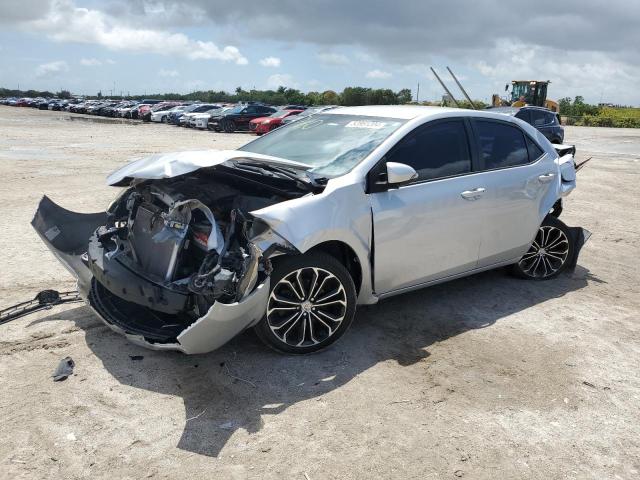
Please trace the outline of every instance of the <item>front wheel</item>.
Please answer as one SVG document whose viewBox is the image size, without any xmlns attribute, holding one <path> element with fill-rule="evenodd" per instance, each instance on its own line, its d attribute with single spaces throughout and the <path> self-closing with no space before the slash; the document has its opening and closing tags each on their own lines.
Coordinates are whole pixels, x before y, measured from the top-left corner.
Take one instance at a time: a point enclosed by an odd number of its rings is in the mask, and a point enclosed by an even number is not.
<svg viewBox="0 0 640 480">
<path fill-rule="evenodd" d="M 575 248 L 569 228 L 560 220 L 552 216 L 548 216 L 539 228 L 535 238 L 529 249 L 516 265 L 512 265 L 512 272 L 519 277 L 536 280 L 546 280 L 558 276 L 572 261 L 575 254 Z"/>
<path fill-rule="evenodd" d="M 235 132 L 236 128 L 236 125 L 234 121 L 230 120 L 225 120 L 222 125 L 222 128 L 225 133 L 231 133 Z"/>
<path fill-rule="evenodd" d="M 356 306 L 356 293 L 353 280 L 346 268 L 335 257 L 322 253 L 314 253 L 283 258 L 276 264 L 271 276 L 271 288 L 265 316 L 255 327 L 256 334 L 268 346 L 282 353 L 297 354 L 305 354 L 322 350 L 335 342 L 346 332 L 353 320 Z"/>
</svg>

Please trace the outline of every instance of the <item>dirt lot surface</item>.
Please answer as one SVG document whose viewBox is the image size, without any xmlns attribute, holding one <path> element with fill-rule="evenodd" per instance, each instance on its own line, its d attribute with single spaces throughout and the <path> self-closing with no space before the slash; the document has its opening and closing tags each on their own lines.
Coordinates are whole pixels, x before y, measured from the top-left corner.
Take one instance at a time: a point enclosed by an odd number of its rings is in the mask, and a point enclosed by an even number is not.
<svg viewBox="0 0 640 480">
<path fill-rule="evenodd" d="M 563 219 L 567 224 L 584 226 L 593 232 L 574 274 L 546 282 L 527 282 L 493 271 L 394 298 L 360 310 L 348 335 L 328 352 L 306 357 L 282 357 L 263 347 L 250 331 L 215 352 L 194 357 L 143 350 L 110 331 L 82 304 L 59 307 L 0 326 L 0 478 L 34 478 L 191 478 L 355 479 L 372 478 L 465 478 L 482 479 L 636 478 L 640 477 L 640 234 L 640 130 L 566 128 L 566 140 L 577 145 L 580 159 L 595 157 L 579 175 L 579 187 L 566 201 Z M 209 148 L 236 148 L 251 138 L 245 134 L 217 134 L 161 125 L 94 122 L 67 114 L 0 106 L 0 217 L 2 221 L 0 274 L 0 308 L 25 300 L 43 288 L 73 289 L 73 281 L 38 239 L 28 223 L 43 193 L 70 209 L 89 212 L 104 208 L 116 193 L 104 183 L 105 175 L 131 158 L 153 152 Z M 55 384 L 50 375 L 65 355 L 76 360 L 75 375 Z"/>
</svg>

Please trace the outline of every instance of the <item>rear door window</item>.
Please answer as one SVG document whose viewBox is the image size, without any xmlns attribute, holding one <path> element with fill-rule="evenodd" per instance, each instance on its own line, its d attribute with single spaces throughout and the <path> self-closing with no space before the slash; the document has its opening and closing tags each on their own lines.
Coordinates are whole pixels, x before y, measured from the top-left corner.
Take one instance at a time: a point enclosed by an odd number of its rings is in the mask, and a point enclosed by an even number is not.
<svg viewBox="0 0 640 480">
<path fill-rule="evenodd" d="M 523 165 L 529 163 L 529 157 L 524 134 L 519 128 L 508 124 L 494 121 L 487 121 L 479 120 L 474 122 L 478 143 L 479 153 L 482 170 L 488 170 Z"/>
<path fill-rule="evenodd" d="M 551 125 L 556 125 L 557 123 L 557 118 L 555 114 L 550 112 L 545 112 L 545 120 L 546 124 Z"/>
<path fill-rule="evenodd" d="M 393 152 L 387 157 L 387 161 L 407 164 L 414 168 L 419 176 L 418 181 L 430 180 L 463 174 L 471 172 L 471 159 L 465 126 L 463 120 L 452 120 L 417 128 L 400 141 Z"/>
<path fill-rule="evenodd" d="M 515 117 L 520 119 L 530 124 L 531 124 L 531 118 L 528 110 L 520 110 L 515 116 Z"/>
<path fill-rule="evenodd" d="M 535 127 L 539 127 L 543 126 L 547 124 L 546 112 L 545 112 L 541 110 L 533 110 L 529 113 L 531 113 L 532 120 L 531 124 Z"/>
</svg>

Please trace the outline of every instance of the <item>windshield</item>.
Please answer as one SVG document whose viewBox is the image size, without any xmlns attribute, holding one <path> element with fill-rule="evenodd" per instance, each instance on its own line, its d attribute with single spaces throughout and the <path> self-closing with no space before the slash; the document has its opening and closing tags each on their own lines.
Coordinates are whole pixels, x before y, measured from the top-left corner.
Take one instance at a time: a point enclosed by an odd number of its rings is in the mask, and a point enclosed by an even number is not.
<svg viewBox="0 0 640 480">
<path fill-rule="evenodd" d="M 292 114 L 292 111 L 290 110 L 279 110 L 281 111 L 277 111 L 267 116 L 274 118 L 281 118 Z"/>
<path fill-rule="evenodd" d="M 309 165 L 310 171 L 326 177 L 335 177 L 345 174 L 359 163 L 406 121 L 392 118 L 326 114 L 318 114 L 289 124 L 240 148 L 239 150 L 279 157 Z"/>
<path fill-rule="evenodd" d="M 245 106 L 241 105 L 239 106 L 231 107 L 230 109 L 225 112 L 226 113 L 232 114 L 236 114 L 240 113 L 244 110 Z"/>
</svg>

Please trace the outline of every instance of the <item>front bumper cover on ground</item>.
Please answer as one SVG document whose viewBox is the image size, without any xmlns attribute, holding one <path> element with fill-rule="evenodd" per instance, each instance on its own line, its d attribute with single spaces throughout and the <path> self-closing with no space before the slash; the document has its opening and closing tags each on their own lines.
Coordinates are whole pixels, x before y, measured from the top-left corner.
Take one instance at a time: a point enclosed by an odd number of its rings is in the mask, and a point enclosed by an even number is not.
<svg viewBox="0 0 640 480">
<path fill-rule="evenodd" d="M 83 258 L 87 249 L 88 240 L 97 228 L 106 222 L 106 213 L 85 214 L 69 211 L 59 206 L 45 196 L 41 201 L 32 221 L 32 225 L 45 244 L 62 264 L 77 280 L 79 293 L 87 302 L 98 316 L 113 330 L 125 336 L 132 342 L 145 347 L 158 350 L 177 350 L 189 354 L 205 353 L 218 348 L 242 331 L 258 322 L 264 316 L 270 287 L 269 278 L 256 287 L 254 291 L 241 301 L 228 304 L 217 302 L 202 316 L 183 329 L 171 343 L 159 343 L 139 332 L 135 327 L 128 326 L 122 319 L 116 324 L 107 312 L 92 297 L 92 286 L 97 281 Z"/>
</svg>

